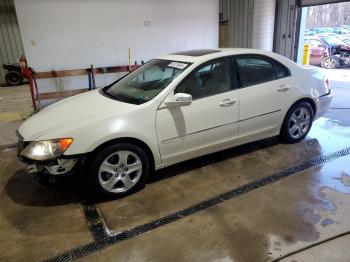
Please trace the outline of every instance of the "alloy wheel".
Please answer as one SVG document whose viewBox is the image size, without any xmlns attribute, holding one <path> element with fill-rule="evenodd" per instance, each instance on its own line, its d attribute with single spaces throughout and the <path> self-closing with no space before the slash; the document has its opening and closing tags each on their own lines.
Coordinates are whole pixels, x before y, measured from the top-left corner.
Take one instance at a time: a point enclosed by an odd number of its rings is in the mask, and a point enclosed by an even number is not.
<svg viewBox="0 0 350 262">
<path fill-rule="evenodd" d="M 290 136 L 294 138 L 295 139 L 297 139 L 301 137 L 308 132 L 311 122 L 311 114 L 310 112 L 307 108 L 301 107 L 297 109 L 291 114 L 288 125 L 288 129 Z"/>
<path fill-rule="evenodd" d="M 121 150 L 112 154 L 105 158 L 100 166 L 98 176 L 99 181 L 102 187 L 107 191 L 113 193 L 121 193 L 125 192 L 129 190 L 136 185 L 140 178 L 142 174 L 142 163 L 140 157 L 134 153 L 130 151 L 126 150 Z"/>
<path fill-rule="evenodd" d="M 330 57 L 326 58 L 323 62 L 323 67 L 327 69 L 334 69 L 336 66 L 336 60 L 333 58 Z"/>
</svg>

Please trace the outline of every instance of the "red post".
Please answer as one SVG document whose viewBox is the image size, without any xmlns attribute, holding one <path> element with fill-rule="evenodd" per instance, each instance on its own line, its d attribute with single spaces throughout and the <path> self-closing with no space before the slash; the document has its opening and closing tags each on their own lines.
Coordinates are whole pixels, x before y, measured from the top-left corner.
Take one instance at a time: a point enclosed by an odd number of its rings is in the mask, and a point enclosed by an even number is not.
<svg viewBox="0 0 350 262">
<path fill-rule="evenodd" d="M 37 112 L 38 110 L 36 101 L 35 86 L 33 75 L 34 72 L 33 71 L 28 65 L 25 57 L 22 55 L 20 59 L 21 72 L 22 76 L 28 80 L 29 84 L 32 101 L 34 112 Z"/>
</svg>

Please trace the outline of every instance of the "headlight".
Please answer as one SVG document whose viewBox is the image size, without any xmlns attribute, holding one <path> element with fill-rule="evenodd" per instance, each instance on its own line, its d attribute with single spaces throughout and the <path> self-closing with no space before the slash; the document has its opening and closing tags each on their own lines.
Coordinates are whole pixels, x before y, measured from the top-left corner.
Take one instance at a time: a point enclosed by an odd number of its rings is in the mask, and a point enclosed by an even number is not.
<svg viewBox="0 0 350 262">
<path fill-rule="evenodd" d="M 59 139 L 40 141 L 35 141 L 30 143 L 20 154 L 21 156 L 34 160 L 47 160 L 51 159 L 56 158 L 63 154 L 73 142 L 73 138 L 61 138 L 63 139 Z"/>
</svg>

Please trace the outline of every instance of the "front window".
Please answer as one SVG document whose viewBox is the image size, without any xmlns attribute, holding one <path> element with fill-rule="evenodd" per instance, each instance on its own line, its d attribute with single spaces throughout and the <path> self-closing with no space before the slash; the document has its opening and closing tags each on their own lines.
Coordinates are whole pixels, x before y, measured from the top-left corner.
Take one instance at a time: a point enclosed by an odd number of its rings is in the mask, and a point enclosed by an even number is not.
<svg viewBox="0 0 350 262">
<path fill-rule="evenodd" d="M 175 93 L 184 93 L 191 94 L 194 100 L 229 91 L 231 90 L 230 80 L 229 73 L 229 65 L 228 60 L 224 58 L 208 62 L 195 70 L 184 80 L 175 88 Z"/>
<path fill-rule="evenodd" d="M 190 65 L 189 63 L 157 59 L 156 59 L 147 63 L 124 77 L 110 86 L 103 88 L 103 92 L 109 96 L 120 101 L 135 104 L 141 104 L 150 100 L 156 96 L 163 90 L 181 73 Z"/>
</svg>

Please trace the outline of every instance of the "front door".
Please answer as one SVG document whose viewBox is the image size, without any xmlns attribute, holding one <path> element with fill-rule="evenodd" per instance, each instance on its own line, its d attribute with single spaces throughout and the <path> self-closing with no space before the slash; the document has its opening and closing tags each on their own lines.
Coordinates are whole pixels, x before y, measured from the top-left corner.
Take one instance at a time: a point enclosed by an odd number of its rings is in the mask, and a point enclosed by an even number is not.
<svg viewBox="0 0 350 262">
<path fill-rule="evenodd" d="M 234 90 L 231 78 L 230 62 L 228 58 L 221 58 L 201 65 L 182 81 L 169 96 L 173 96 L 176 93 L 184 93 L 191 94 L 193 101 L 189 106 L 167 108 L 164 103 L 160 107 L 157 112 L 156 122 L 159 147 L 163 163 L 170 163 L 192 158 L 201 155 L 218 150 L 230 144 L 237 138 L 238 132 L 237 122 L 238 120 L 238 100 L 236 90 Z"/>
</svg>

